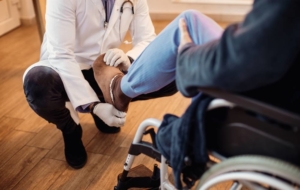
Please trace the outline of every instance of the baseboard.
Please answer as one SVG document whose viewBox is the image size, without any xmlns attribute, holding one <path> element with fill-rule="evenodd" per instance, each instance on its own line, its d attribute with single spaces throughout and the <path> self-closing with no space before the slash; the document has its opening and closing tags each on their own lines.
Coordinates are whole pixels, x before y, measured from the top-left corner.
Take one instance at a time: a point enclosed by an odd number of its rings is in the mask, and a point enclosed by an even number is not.
<svg viewBox="0 0 300 190">
<path fill-rule="evenodd" d="M 244 14 L 205 14 L 208 16 L 213 19 L 217 22 L 221 22 L 230 23 L 239 22 L 243 20 L 245 16 Z M 172 20 L 176 18 L 180 13 L 150 13 L 151 18 L 153 21 L 158 20 L 158 21 L 163 20 Z"/>
<path fill-rule="evenodd" d="M 34 17 L 32 18 L 21 18 L 21 24 L 26 26 L 31 25 L 37 24 L 36 23 L 36 18 Z"/>
<path fill-rule="evenodd" d="M 224 22 L 228 23 L 239 22 L 243 20 L 245 16 L 246 15 L 238 14 L 211 14 L 207 13 L 206 15 L 213 19 L 217 22 Z M 151 19 L 155 21 L 156 20 L 160 21 L 161 20 L 172 20 L 176 18 L 180 13 L 150 13 Z M 24 25 L 32 25 L 36 24 L 36 19 L 35 17 L 33 18 L 21 18 L 21 24 Z"/>
<path fill-rule="evenodd" d="M 207 13 L 206 15 L 218 22 L 224 22 L 228 23 L 239 22 L 243 20 L 245 16 L 246 15 L 238 14 L 211 14 Z M 156 20 L 172 20 L 176 18 L 180 13 L 150 13 L 151 19 L 155 21 Z M 32 25 L 36 24 L 36 19 L 35 17 L 33 18 L 21 18 L 21 24 L 24 25 Z"/>
</svg>

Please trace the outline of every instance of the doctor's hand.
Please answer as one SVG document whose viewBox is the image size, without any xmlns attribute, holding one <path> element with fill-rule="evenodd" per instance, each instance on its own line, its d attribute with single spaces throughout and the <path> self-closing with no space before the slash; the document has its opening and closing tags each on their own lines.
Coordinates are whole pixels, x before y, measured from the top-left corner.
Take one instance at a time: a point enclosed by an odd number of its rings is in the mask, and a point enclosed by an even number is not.
<svg viewBox="0 0 300 190">
<path fill-rule="evenodd" d="M 113 49 L 109 49 L 106 53 L 104 57 L 104 62 L 106 62 L 106 65 L 113 66 L 113 67 L 117 67 L 123 71 L 127 71 L 131 64 L 131 63 L 127 55 L 120 49 L 115 48 Z"/>
<path fill-rule="evenodd" d="M 180 33 L 181 33 L 180 44 L 178 48 L 178 52 L 182 51 L 181 50 L 186 44 L 191 43 L 193 42 L 188 31 L 188 30 L 185 19 L 183 18 L 182 17 L 179 21 L 179 25 Z"/>
<path fill-rule="evenodd" d="M 125 124 L 126 118 L 126 113 L 124 112 L 118 111 L 113 105 L 106 103 L 99 103 L 94 107 L 93 112 L 93 113 L 99 117 L 103 122 L 110 126 L 119 127 L 123 126 Z"/>
</svg>

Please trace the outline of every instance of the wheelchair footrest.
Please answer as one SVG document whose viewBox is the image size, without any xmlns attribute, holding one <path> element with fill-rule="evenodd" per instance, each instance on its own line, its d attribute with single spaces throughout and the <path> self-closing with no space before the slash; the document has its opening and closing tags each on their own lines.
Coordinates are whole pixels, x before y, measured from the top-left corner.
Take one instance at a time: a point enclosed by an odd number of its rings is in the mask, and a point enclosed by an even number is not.
<svg viewBox="0 0 300 190">
<path fill-rule="evenodd" d="M 126 171 L 118 175 L 118 182 L 117 186 L 114 187 L 114 190 L 126 190 L 130 189 L 131 190 L 143 188 L 143 189 L 152 190 L 158 190 L 160 185 L 160 170 L 157 165 L 154 165 L 154 170 L 152 171 L 145 166 L 143 165 L 139 165 L 135 167 L 131 169 L 130 169 L 125 179 L 121 180 L 122 176 Z"/>
</svg>

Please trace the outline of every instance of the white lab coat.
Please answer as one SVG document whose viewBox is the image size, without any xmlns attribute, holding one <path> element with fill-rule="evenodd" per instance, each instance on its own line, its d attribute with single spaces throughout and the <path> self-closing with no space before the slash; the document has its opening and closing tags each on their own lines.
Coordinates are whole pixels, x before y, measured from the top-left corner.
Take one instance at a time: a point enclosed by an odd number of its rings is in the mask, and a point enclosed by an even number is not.
<svg viewBox="0 0 300 190">
<path fill-rule="evenodd" d="M 74 108 L 99 100 L 95 93 L 83 76 L 81 70 L 87 69 L 91 68 L 94 61 L 99 55 L 104 53 L 109 49 L 118 47 L 129 29 L 132 37 L 132 42 L 133 48 L 126 53 L 135 60 L 145 48 L 155 37 L 155 33 L 153 25 L 149 15 L 147 0 L 133 0 L 135 13 L 133 15 L 131 11 L 131 5 L 128 3 L 125 4 L 123 14 L 120 13 L 120 8 L 124 0 L 116 0 L 115 2 L 107 28 L 104 27 L 105 16 L 105 12 L 102 0 L 48 0 L 46 12 L 46 31 L 41 49 L 41 54 L 40 61 L 27 69 L 24 75 L 25 76 L 29 69 L 35 66 L 41 65 L 50 67 L 57 71 L 61 78 L 71 103 Z M 120 42 L 120 35 L 122 40 Z"/>
</svg>

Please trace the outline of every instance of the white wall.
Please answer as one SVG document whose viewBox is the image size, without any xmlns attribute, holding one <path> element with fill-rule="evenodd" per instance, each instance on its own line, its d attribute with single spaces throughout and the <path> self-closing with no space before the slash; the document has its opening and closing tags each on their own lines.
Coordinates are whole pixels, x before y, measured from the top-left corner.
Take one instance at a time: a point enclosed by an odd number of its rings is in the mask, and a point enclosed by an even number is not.
<svg viewBox="0 0 300 190">
<path fill-rule="evenodd" d="M 210 16 L 213 16 L 216 20 L 221 21 L 229 21 L 241 20 L 247 12 L 251 9 L 251 5 L 253 0 L 148 0 L 149 10 L 151 15 L 153 19 L 165 18 L 168 19 L 168 14 L 170 18 L 180 13 L 185 10 L 190 9 L 195 9 L 201 12 Z"/>
<path fill-rule="evenodd" d="M 32 0 L 20 0 L 21 5 L 20 12 L 20 16 L 22 20 L 27 19 L 25 20 L 33 19 L 35 16 Z"/>
</svg>

